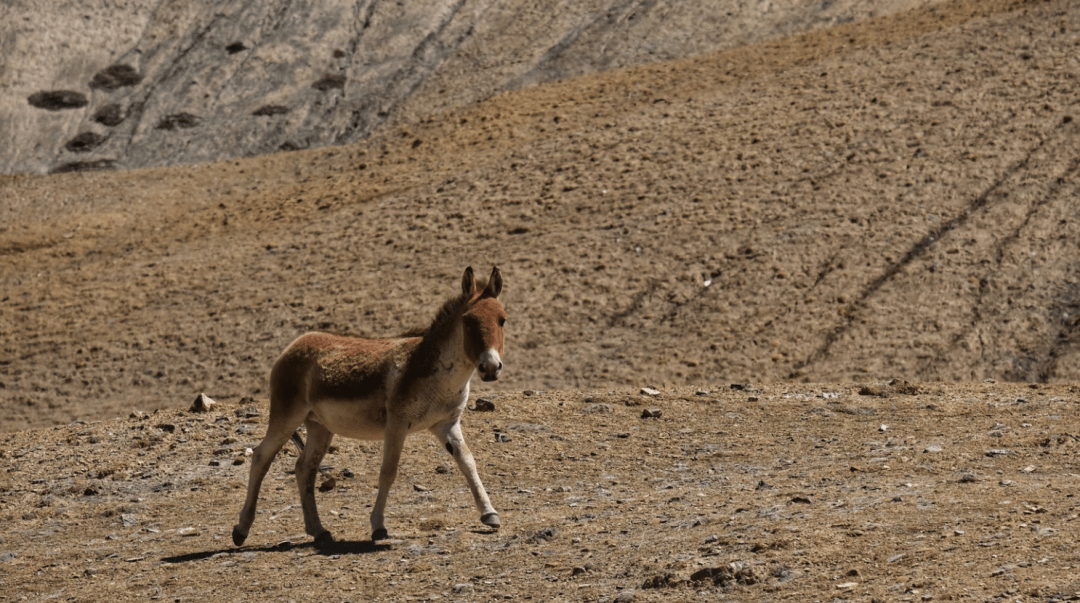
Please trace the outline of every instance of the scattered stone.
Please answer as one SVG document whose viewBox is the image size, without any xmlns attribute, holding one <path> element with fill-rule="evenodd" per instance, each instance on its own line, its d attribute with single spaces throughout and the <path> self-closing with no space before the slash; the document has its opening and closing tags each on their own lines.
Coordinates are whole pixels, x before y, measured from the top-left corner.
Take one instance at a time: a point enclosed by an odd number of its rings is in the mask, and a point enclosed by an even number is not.
<svg viewBox="0 0 1080 603">
<path fill-rule="evenodd" d="M 101 135 L 91 131 L 86 131 L 77 135 L 65 144 L 65 149 L 70 152 L 81 153 L 88 152 L 102 144 L 106 138 Z"/>
<path fill-rule="evenodd" d="M 198 536 L 199 532 L 196 528 L 192 527 L 185 527 L 183 528 L 177 529 L 176 534 L 182 537 L 191 537 Z"/>
<path fill-rule="evenodd" d="M 587 573 L 587 568 L 583 566 L 576 566 L 572 568 L 571 573 L 572 576 L 576 576 Z"/>
<path fill-rule="evenodd" d="M 475 405 L 470 409 L 479 412 L 491 412 L 495 411 L 495 405 L 493 401 L 485 398 L 481 398 L 476 401 Z"/>
<path fill-rule="evenodd" d="M 748 384 L 733 383 L 728 387 L 732 390 L 739 391 L 748 391 L 753 388 Z"/>
<path fill-rule="evenodd" d="M 142 81 L 143 77 L 135 68 L 129 65 L 121 64 L 115 64 L 95 74 L 89 84 L 91 89 L 100 89 L 108 91 L 113 91 L 122 87 L 133 86 L 138 84 Z"/>
<path fill-rule="evenodd" d="M 963 472 L 960 477 L 960 483 L 970 483 L 978 481 L 978 476 L 973 472 Z"/>
<path fill-rule="evenodd" d="M 209 461 L 208 465 L 213 467 L 217 467 L 221 466 L 221 462 L 217 459 L 213 459 Z"/>
<path fill-rule="evenodd" d="M 652 397 L 656 397 L 660 395 L 660 391 L 648 387 L 644 387 L 640 389 L 640 394 Z"/>
<path fill-rule="evenodd" d="M 702 569 L 690 575 L 690 582 L 704 582 L 711 581 L 716 586 L 725 587 L 737 584 L 750 585 L 757 583 L 757 578 L 748 562 L 734 561 L 725 566 Z"/>
<path fill-rule="evenodd" d="M 884 424 L 881 424 L 879 427 L 879 432 L 884 432 L 888 430 L 888 425 Z"/>
<path fill-rule="evenodd" d="M 243 457 L 238 457 L 234 459 L 232 463 L 234 466 L 238 466 L 243 465 L 245 461 Z"/>
<path fill-rule="evenodd" d="M 28 97 L 28 102 L 31 106 L 52 111 L 57 111 L 65 109 L 74 109 L 86 106 L 89 102 L 87 98 L 84 94 L 75 91 L 65 90 L 59 90 L 55 91 L 44 91 L 35 93 Z"/>
<path fill-rule="evenodd" d="M 542 391 L 529 389 L 530 390 L 525 390 L 523 391 L 523 395 L 528 396 L 534 396 L 539 395 L 543 393 Z"/>
<path fill-rule="evenodd" d="M 508 434 L 501 432 L 495 432 L 495 441 L 499 443 L 507 443 L 512 441 L 512 437 Z"/>
<path fill-rule="evenodd" d="M 1028 466 L 1020 470 L 1020 472 L 1025 474 L 1029 474 L 1035 471 L 1037 467 L 1033 466 Z"/>
<path fill-rule="evenodd" d="M 644 419 L 649 418 L 660 418 L 662 415 L 662 410 L 657 408 L 644 409 L 640 417 Z"/>
<path fill-rule="evenodd" d="M 463 594 L 472 593 L 474 589 L 473 585 L 466 583 L 461 583 L 453 585 L 452 589 L 455 594 Z"/>
<path fill-rule="evenodd" d="M 811 504 L 813 500 L 809 497 L 805 496 L 795 496 L 789 501 L 793 503 L 804 504 Z"/>
<path fill-rule="evenodd" d="M 435 467 L 436 473 L 441 474 L 452 474 L 453 471 L 451 467 L 445 464 L 440 464 Z"/>
<path fill-rule="evenodd" d="M 609 404 L 603 403 L 594 403 L 583 408 L 583 412 L 587 414 L 609 414 L 612 412 L 612 408 Z"/>
<path fill-rule="evenodd" d="M 238 53 L 243 51 L 249 48 L 243 43 L 238 41 L 230 44 L 225 47 L 225 49 L 230 55 Z"/>
<path fill-rule="evenodd" d="M 188 129 L 197 127 L 200 123 L 200 119 L 194 115 L 186 112 L 182 112 L 163 117 L 156 126 L 156 129 L 171 131 L 179 128 Z"/>
<path fill-rule="evenodd" d="M 174 433 L 176 429 L 176 426 L 172 424 L 162 423 L 157 425 L 154 427 L 168 433 Z"/>
<path fill-rule="evenodd" d="M 344 478 L 351 479 L 355 477 L 355 473 L 350 469 L 347 468 L 342 471 L 342 475 Z"/>
<path fill-rule="evenodd" d="M 1015 481 L 1005 479 L 1007 480 L 1001 480 L 999 483 L 1000 486 L 1005 487 L 1010 487 L 1015 485 L 1016 483 Z"/>
<path fill-rule="evenodd" d="M 413 487 L 414 491 L 419 492 L 429 492 L 432 490 L 428 488 L 419 484 L 414 484 Z"/>
<path fill-rule="evenodd" d="M 630 603 L 634 600 L 635 596 L 634 591 L 630 590 L 622 590 L 616 595 L 614 599 L 614 603 Z"/>
<path fill-rule="evenodd" d="M 985 452 L 985 456 L 990 457 L 1001 456 L 1005 456 L 1010 454 L 1010 450 L 1006 449 L 990 449 Z"/>
<path fill-rule="evenodd" d="M 253 116 L 272 116 L 286 114 L 289 112 L 289 108 L 281 105 L 264 105 L 252 113 Z"/>
<path fill-rule="evenodd" d="M 931 453 L 942 452 L 943 450 L 942 446 L 938 445 L 930 445 L 924 448 L 924 452 Z"/>
<path fill-rule="evenodd" d="M 848 582 L 846 583 L 837 584 L 836 587 L 839 590 L 850 590 L 859 585 L 855 582 Z"/>
<path fill-rule="evenodd" d="M 13 552 L 6 552 L 1 554 L 0 555 L 0 563 L 4 563 L 16 559 L 18 555 Z"/>
<path fill-rule="evenodd" d="M 102 171 L 115 169 L 117 164 L 116 159 L 98 159 L 100 160 L 88 161 L 65 162 L 49 171 L 54 174 L 94 171 Z"/>
<path fill-rule="evenodd" d="M 321 492 L 328 492 L 332 490 L 336 487 L 336 479 L 331 476 L 323 480 L 318 489 Z"/>
<path fill-rule="evenodd" d="M 553 526 L 542 529 L 531 537 L 531 540 L 538 543 L 547 541 L 555 538 L 559 533 L 558 527 Z"/>
<path fill-rule="evenodd" d="M 138 524 L 137 517 L 133 514 L 127 513 L 129 514 L 121 514 L 121 523 L 123 527 L 132 527 Z"/>
<path fill-rule="evenodd" d="M 334 89 L 343 90 L 346 80 L 345 76 L 336 74 L 334 75 L 327 75 L 311 85 L 313 89 L 325 92 Z"/>
<path fill-rule="evenodd" d="M 763 480 L 760 480 L 758 484 L 756 485 L 755 490 L 772 489 L 774 488 Z"/>
<path fill-rule="evenodd" d="M 893 563 L 897 561 L 898 561 L 904 557 L 904 554 L 900 553 L 902 554 L 896 554 L 886 559 L 887 564 L 888 563 Z"/>
<path fill-rule="evenodd" d="M 882 388 L 880 386 L 872 385 L 863 385 L 858 392 L 859 395 L 868 396 L 883 396 L 884 393 Z"/>
<path fill-rule="evenodd" d="M 189 412 L 209 412 L 217 403 L 206 395 L 205 393 L 200 393 L 189 408 Z"/>
</svg>

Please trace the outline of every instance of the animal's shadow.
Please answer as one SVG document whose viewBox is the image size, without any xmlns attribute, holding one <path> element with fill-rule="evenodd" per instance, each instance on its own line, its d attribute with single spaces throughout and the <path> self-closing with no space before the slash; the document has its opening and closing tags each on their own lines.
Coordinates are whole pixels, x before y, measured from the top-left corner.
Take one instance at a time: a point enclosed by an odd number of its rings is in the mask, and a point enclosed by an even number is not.
<svg viewBox="0 0 1080 603">
<path fill-rule="evenodd" d="M 271 546 L 259 547 L 234 547 L 222 549 L 197 552 L 162 558 L 163 563 L 183 563 L 202 560 L 223 554 L 240 554 L 248 552 L 285 552 L 304 549 L 312 549 L 315 554 L 326 556 L 367 554 L 392 550 L 392 545 L 369 540 L 361 541 L 340 540 L 327 543 L 317 543 L 313 541 L 301 543 L 294 543 L 286 541 Z"/>
</svg>

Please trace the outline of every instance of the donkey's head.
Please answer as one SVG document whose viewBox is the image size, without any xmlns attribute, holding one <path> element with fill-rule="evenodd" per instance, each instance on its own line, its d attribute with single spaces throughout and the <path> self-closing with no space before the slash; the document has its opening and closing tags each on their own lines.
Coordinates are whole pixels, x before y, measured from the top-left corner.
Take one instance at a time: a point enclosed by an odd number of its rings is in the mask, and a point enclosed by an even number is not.
<svg viewBox="0 0 1080 603">
<path fill-rule="evenodd" d="M 483 381 L 496 381 L 503 367 L 501 357 L 503 352 L 504 338 L 503 326 L 506 320 L 506 313 L 497 298 L 502 288 L 502 275 L 497 267 L 493 268 L 491 275 L 485 287 L 479 293 L 473 271 L 470 267 L 465 270 L 462 281 L 462 293 L 470 302 L 467 310 L 463 316 L 463 325 L 465 352 L 470 360 L 475 363 Z"/>
</svg>

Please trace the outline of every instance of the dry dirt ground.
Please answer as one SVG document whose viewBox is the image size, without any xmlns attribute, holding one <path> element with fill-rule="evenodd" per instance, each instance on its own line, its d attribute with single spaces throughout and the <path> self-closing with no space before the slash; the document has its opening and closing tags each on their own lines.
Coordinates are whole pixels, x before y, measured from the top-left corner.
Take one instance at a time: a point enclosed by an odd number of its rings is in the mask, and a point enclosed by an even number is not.
<svg viewBox="0 0 1080 603">
<path fill-rule="evenodd" d="M 621 599 L 844 600 L 1067 600 L 1080 597 L 1080 559 L 1075 552 L 1079 381 L 1080 131 L 1080 6 L 1074 2 L 952 1 L 731 51 L 600 74 L 507 94 L 383 132 L 363 144 L 200 165 L 123 172 L 0 177 L 0 495 L 0 598 L 225 600 L 317 599 Z M 438 472 L 446 460 L 431 440 L 411 440 L 391 511 L 391 543 L 366 542 L 377 445 L 342 442 L 327 462 L 338 485 L 320 497 L 325 518 L 343 542 L 327 552 L 312 549 L 302 531 L 288 458 L 277 461 L 247 547 L 234 551 L 227 537 L 238 513 L 247 466 L 231 464 L 263 435 L 267 370 L 284 345 L 308 329 L 387 335 L 427 322 L 469 264 L 482 272 L 501 266 L 509 321 L 505 371 L 493 388 L 494 413 L 468 413 L 465 427 L 505 527 L 495 534 L 480 529 L 460 475 Z M 212 415 L 190 415 L 183 409 L 201 391 L 228 404 Z M 660 390 L 657 400 L 637 393 L 644 385 Z"/>
<path fill-rule="evenodd" d="M 716 390 L 666 389 L 656 393 L 505 392 L 493 397 L 494 412 L 467 411 L 464 430 L 504 527 L 495 533 L 480 523 L 463 478 L 433 438 L 418 434 L 408 441 L 387 515 L 392 541 L 370 542 L 367 516 L 375 495 L 379 445 L 338 439 L 319 480 L 336 482 L 317 495 L 323 519 L 339 541 L 321 551 L 305 536 L 292 469 L 296 449 L 287 447 L 269 471 L 255 525 L 244 548 L 233 548 L 229 535 L 242 503 L 248 465 L 244 451 L 259 442 L 266 418 L 265 402 L 231 401 L 203 415 L 179 409 L 1 436 L 4 470 L 0 483 L 0 597 L 6 600 L 115 601 L 457 600 L 674 601 L 1061 601 L 1080 600 L 1079 417 L 1076 386 L 1007 384 L 945 385 L 900 382 L 833 385 L 725 384 Z"/>
</svg>

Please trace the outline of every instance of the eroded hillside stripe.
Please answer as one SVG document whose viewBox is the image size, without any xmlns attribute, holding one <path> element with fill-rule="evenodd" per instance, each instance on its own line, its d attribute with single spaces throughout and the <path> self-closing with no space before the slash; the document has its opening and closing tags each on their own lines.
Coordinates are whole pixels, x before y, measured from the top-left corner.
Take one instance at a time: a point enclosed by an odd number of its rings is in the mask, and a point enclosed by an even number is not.
<svg viewBox="0 0 1080 603">
<path fill-rule="evenodd" d="M 1028 151 L 1024 158 L 1007 168 L 998 179 L 976 197 L 960 212 L 949 220 L 942 220 L 941 225 L 915 243 L 900 260 L 893 263 L 880 275 L 863 288 L 847 308 L 840 325 L 827 331 L 824 342 L 801 363 L 795 366 L 795 371 L 803 371 L 810 365 L 829 356 L 833 345 L 849 330 L 858 317 L 858 313 L 866 307 L 866 301 L 917 259 L 925 254 L 946 235 L 955 230 L 964 227 L 974 214 L 988 205 L 990 199 L 996 195 L 1002 200 L 1008 199 L 1006 186 L 1011 180 L 1018 179 L 1022 180 L 1029 174 L 1032 158 L 1041 152 L 1056 137 L 1075 129 L 1075 124 L 1061 122 Z M 1064 173 L 1055 180 L 1055 184 L 1078 167 L 1075 157 Z M 1026 213 L 1030 215 L 1037 208 L 1033 208 Z M 1044 203 L 1050 196 L 1042 197 Z"/>
</svg>

